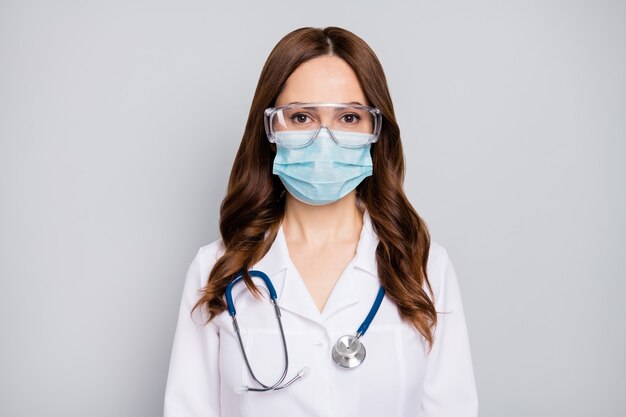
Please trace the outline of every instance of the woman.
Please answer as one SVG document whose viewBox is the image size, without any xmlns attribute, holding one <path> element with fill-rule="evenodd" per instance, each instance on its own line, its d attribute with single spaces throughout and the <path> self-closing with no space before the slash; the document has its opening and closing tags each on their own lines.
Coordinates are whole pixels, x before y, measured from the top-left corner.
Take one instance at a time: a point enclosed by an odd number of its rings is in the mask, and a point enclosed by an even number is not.
<svg viewBox="0 0 626 417">
<path fill-rule="evenodd" d="M 467 332 L 457 277 L 446 250 L 429 237 L 427 228 L 403 193 L 404 165 L 400 136 L 383 70 L 375 54 L 362 39 L 343 29 L 332 27 L 323 29 L 303 28 L 289 33 L 274 47 L 261 73 L 242 140 L 230 176 L 227 193 L 220 208 L 220 239 L 200 248 L 188 269 L 173 348 L 165 396 L 165 417 L 206 416 L 477 416 L 477 397 Z M 277 308 L 270 301 L 270 295 L 275 292 Z"/>
</svg>

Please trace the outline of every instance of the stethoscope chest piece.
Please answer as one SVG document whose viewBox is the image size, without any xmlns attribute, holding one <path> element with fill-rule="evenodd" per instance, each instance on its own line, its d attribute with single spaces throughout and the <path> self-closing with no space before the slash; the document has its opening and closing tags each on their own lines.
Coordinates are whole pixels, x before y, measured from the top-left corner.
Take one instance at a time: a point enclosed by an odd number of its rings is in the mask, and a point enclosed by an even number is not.
<svg viewBox="0 0 626 417">
<path fill-rule="evenodd" d="M 356 336 L 352 335 L 345 335 L 339 338 L 332 351 L 332 359 L 337 365 L 343 368 L 354 368 L 362 363 L 366 355 L 366 351 L 364 346 Z"/>
</svg>

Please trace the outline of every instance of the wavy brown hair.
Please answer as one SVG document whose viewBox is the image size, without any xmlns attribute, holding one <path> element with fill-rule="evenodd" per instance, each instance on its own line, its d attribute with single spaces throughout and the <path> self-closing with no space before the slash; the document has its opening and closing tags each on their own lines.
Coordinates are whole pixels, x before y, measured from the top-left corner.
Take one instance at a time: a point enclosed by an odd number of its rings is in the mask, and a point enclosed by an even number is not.
<svg viewBox="0 0 626 417">
<path fill-rule="evenodd" d="M 426 271 L 431 238 L 426 225 L 409 202 L 403 190 L 405 166 L 400 134 L 383 69 L 376 55 L 364 41 L 349 31 L 336 27 L 323 28 L 303 28 L 295 30 L 281 39 L 271 52 L 262 70 L 251 106 L 242 140 L 231 171 L 226 195 L 220 207 L 220 230 L 225 252 L 217 261 L 209 274 L 207 283 L 192 311 L 202 305 L 208 313 L 207 323 L 216 315 L 225 310 L 224 292 L 233 275 L 243 269 L 245 284 L 256 297 L 262 295 L 246 272 L 268 252 L 277 234 L 284 212 L 284 187 L 278 177 L 272 174 L 275 145 L 268 142 L 264 128 L 264 110 L 274 104 L 288 78 L 298 66 L 311 59 L 325 55 L 334 55 L 346 61 L 356 73 L 369 104 L 380 109 L 383 115 L 382 129 L 379 141 L 370 146 L 374 172 L 357 186 L 357 192 L 368 211 L 379 240 L 376 252 L 378 275 L 387 295 L 397 306 L 402 317 L 418 330 L 432 348 L 433 328 L 437 323 L 437 314 L 432 300 L 425 291 L 424 283 L 434 295 Z"/>
</svg>

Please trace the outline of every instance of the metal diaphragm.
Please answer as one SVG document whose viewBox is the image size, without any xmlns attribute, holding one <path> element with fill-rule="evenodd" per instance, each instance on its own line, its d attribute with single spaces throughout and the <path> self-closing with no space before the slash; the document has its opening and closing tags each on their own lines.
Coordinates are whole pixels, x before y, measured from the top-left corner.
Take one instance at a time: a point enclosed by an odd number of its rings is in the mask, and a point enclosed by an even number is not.
<svg viewBox="0 0 626 417">
<path fill-rule="evenodd" d="M 366 351 L 364 346 L 356 336 L 352 335 L 345 335 L 339 338 L 332 351 L 332 359 L 337 365 L 343 368 L 354 368 L 362 363 L 366 355 Z"/>
</svg>

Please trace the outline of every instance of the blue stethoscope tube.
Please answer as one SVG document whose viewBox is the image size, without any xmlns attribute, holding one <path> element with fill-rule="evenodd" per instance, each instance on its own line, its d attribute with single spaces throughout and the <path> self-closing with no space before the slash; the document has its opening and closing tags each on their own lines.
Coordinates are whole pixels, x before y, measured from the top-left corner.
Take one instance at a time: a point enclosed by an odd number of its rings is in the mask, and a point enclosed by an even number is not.
<svg viewBox="0 0 626 417">
<path fill-rule="evenodd" d="M 280 385 L 284 380 L 288 371 L 289 358 L 284 330 L 282 324 L 280 308 L 278 304 L 276 291 L 269 277 L 264 272 L 257 270 L 249 270 L 248 274 L 252 277 L 257 277 L 263 280 L 269 292 L 271 301 L 274 306 L 276 316 L 280 330 L 283 347 L 285 363 L 282 375 L 274 385 L 266 385 L 258 380 L 251 368 L 244 346 L 236 316 L 236 311 L 232 295 L 232 289 L 239 282 L 243 280 L 243 269 L 226 287 L 225 294 L 228 311 L 233 321 L 233 327 L 237 335 L 242 353 L 248 370 L 254 381 L 263 388 L 256 388 L 245 386 L 241 387 L 241 391 L 263 392 L 285 388 L 306 375 L 308 368 L 301 369 L 295 377 L 284 384 Z M 338 341 L 332 351 L 332 358 L 337 365 L 344 368 L 354 368 L 364 361 L 365 353 L 365 348 L 359 340 L 365 333 L 376 315 L 384 296 L 385 291 L 381 285 L 374 303 L 365 319 L 356 332 L 356 336 L 348 335 L 342 336 Z"/>
</svg>

